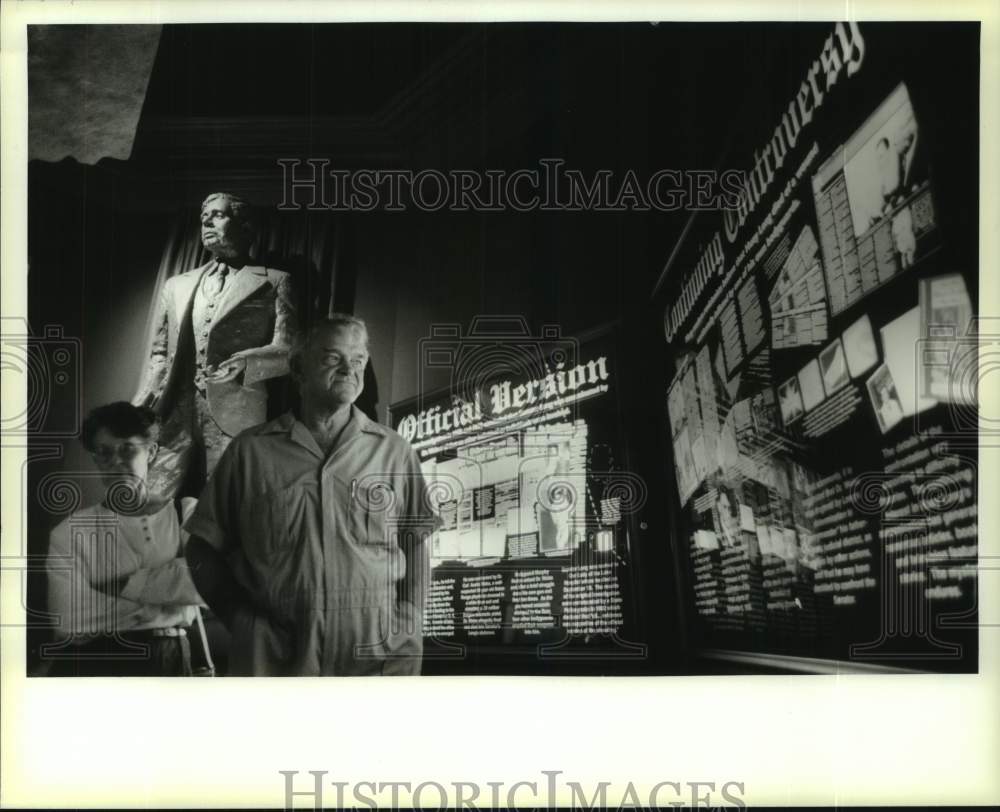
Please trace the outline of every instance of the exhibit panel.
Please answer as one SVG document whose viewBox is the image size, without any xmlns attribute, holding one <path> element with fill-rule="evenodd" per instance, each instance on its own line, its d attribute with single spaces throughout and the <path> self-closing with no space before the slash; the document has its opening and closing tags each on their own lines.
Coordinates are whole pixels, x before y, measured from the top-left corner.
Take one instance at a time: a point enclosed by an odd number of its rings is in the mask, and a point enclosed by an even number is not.
<svg viewBox="0 0 1000 812">
<path fill-rule="evenodd" d="M 533 338 L 519 319 L 497 331 L 480 320 L 464 335 L 459 327 L 435 327 L 420 349 L 425 365 L 453 367 L 452 386 L 390 407 L 390 425 L 416 449 L 441 523 L 431 542 L 432 579 L 425 602 L 424 673 L 628 673 L 646 662 L 646 647 L 635 641 L 634 520 L 646 499 L 646 485 L 628 469 L 619 401 L 619 368 L 613 331 L 585 341 L 560 336 L 558 328 L 543 328 L 541 337 Z"/>
<path fill-rule="evenodd" d="M 670 361 L 661 396 L 676 478 L 672 545 L 687 586 L 681 600 L 695 654 L 772 667 L 845 670 L 874 668 L 973 672 L 977 671 L 977 388 L 978 324 L 977 190 L 978 27 L 955 25 L 929 33 L 925 27 L 840 22 L 812 41 L 804 36 L 800 62 L 735 122 L 734 146 L 723 160 L 731 205 L 695 215 L 672 254 L 654 294 Z"/>
</svg>

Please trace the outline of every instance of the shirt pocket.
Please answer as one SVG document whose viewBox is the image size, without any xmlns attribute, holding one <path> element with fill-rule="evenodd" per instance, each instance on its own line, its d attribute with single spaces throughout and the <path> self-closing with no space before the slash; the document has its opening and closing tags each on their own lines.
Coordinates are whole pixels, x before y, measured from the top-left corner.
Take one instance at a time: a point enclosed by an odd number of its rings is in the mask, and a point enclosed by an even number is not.
<svg viewBox="0 0 1000 812">
<path fill-rule="evenodd" d="M 356 480 L 352 487 L 354 494 L 352 509 L 353 525 L 358 543 L 370 548 L 388 549 L 396 546 L 395 535 L 395 518 L 398 514 L 398 496 L 388 479 L 370 476 Z"/>
</svg>

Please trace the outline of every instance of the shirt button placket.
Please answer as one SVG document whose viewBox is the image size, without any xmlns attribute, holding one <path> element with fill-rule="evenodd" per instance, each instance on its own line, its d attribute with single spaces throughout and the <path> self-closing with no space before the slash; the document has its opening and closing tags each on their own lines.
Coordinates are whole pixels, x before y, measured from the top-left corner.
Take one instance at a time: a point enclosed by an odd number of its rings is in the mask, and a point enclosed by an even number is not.
<svg viewBox="0 0 1000 812">
<path fill-rule="evenodd" d="M 327 627 L 326 634 L 327 640 L 333 641 L 334 637 L 330 628 L 331 616 L 336 610 L 336 601 L 338 597 L 335 593 L 336 582 L 334 568 L 336 564 L 336 532 L 337 528 L 335 506 L 337 495 L 336 489 L 337 485 L 328 461 L 323 464 L 320 480 L 321 495 L 320 527 L 324 592 L 323 613 Z M 324 659 L 333 662 L 336 654 L 327 650 L 326 641 L 322 647 Z"/>
</svg>

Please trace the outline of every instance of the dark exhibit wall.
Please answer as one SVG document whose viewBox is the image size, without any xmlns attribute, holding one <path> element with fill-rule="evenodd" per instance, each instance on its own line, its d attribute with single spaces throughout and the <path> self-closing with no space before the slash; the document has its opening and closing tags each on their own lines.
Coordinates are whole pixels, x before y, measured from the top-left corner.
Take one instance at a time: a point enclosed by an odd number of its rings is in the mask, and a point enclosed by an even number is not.
<svg viewBox="0 0 1000 812">
<path fill-rule="evenodd" d="M 645 263 L 645 225 L 637 215 L 629 221 L 619 215 L 558 213 L 455 215 L 418 214 L 412 218 L 388 215 L 354 218 L 358 252 L 356 313 L 368 321 L 378 344 L 390 337 L 394 348 L 388 369 L 379 358 L 380 400 L 383 406 L 451 383 L 441 370 L 418 369 L 419 341 L 428 337 L 434 324 L 461 324 L 467 328 L 476 315 L 511 315 L 524 317 L 536 332 L 545 324 L 557 324 L 570 336 L 619 319 L 641 303 L 646 280 L 629 275 L 627 269 Z"/>
<path fill-rule="evenodd" d="M 48 424 L 78 427 L 81 414 L 92 407 L 115 400 L 132 399 L 143 369 L 146 325 L 161 256 L 169 234 L 169 220 L 162 212 L 137 210 L 124 205 L 133 181 L 115 161 L 87 167 L 69 159 L 56 163 L 32 162 L 29 166 L 28 208 L 29 246 L 28 319 L 36 336 L 52 325 L 71 341 L 79 360 L 79 388 L 70 396 L 53 399 Z M 89 471 L 90 462 L 77 443 L 69 441 L 60 444 L 65 457 L 48 470 Z M 102 495 L 91 482 L 83 482 L 85 500 L 94 501 Z"/>
</svg>

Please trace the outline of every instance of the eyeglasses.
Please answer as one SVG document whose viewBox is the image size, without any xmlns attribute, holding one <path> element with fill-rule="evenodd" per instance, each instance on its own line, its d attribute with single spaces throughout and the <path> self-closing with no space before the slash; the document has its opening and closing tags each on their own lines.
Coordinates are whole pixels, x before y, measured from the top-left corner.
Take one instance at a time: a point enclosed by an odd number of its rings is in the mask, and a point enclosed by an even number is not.
<svg viewBox="0 0 1000 812">
<path fill-rule="evenodd" d="M 90 453 L 95 462 L 105 464 L 110 463 L 120 458 L 126 461 L 133 459 L 142 449 L 150 448 L 151 443 L 145 443 L 137 444 L 129 442 L 125 442 L 116 446 L 99 446 L 93 449 Z"/>
</svg>

